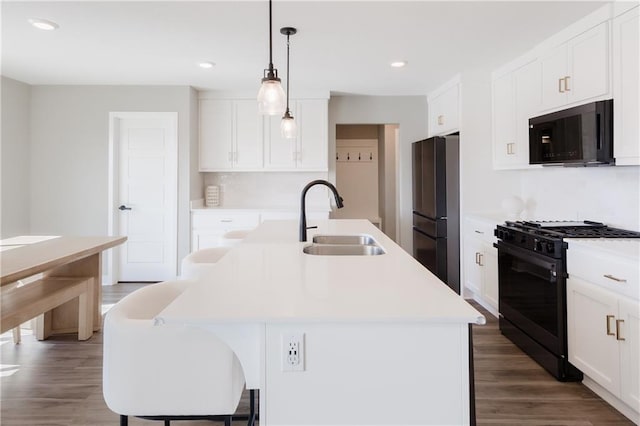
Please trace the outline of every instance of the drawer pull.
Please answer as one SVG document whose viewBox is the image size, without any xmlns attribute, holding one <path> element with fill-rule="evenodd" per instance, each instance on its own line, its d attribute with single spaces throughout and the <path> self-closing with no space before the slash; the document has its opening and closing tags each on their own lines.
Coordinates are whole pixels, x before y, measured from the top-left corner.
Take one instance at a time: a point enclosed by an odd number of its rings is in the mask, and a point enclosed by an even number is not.
<svg viewBox="0 0 640 426">
<path fill-rule="evenodd" d="M 619 341 L 625 341 L 626 339 L 620 336 L 620 324 L 624 322 L 624 320 L 616 320 L 616 339 Z"/>
<path fill-rule="evenodd" d="M 616 317 L 613 315 L 606 315 L 606 325 L 607 335 L 611 335 L 612 336 L 616 334 L 612 332 L 611 333 L 610 320 Z"/>
<path fill-rule="evenodd" d="M 604 277 L 617 282 L 621 282 L 622 283 L 627 282 L 627 280 L 622 278 L 618 278 L 614 276 L 609 274 L 605 274 Z"/>
<path fill-rule="evenodd" d="M 234 221 L 231 219 L 222 219 L 221 222 L 226 223 L 230 223 Z"/>
<path fill-rule="evenodd" d="M 480 234 L 484 234 L 484 232 L 482 231 L 474 230 L 474 232 Z"/>
</svg>

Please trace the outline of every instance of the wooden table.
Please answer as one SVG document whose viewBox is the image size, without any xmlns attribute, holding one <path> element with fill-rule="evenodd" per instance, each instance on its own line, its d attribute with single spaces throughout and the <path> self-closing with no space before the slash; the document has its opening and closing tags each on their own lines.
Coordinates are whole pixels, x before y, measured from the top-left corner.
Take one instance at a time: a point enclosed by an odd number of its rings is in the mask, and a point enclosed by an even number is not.
<svg viewBox="0 0 640 426">
<path fill-rule="evenodd" d="M 126 242 L 127 237 L 73 237 L 69 236 L 51 237 L 42 237 L 25 236 L 0 240 L 0 286 L 5 287 L 18 281 L 41 273 L 44 279 L 40 281 L 43 292 L 47 292 L 47 282 L 58 283 L 67 279 L 85 278 L 90 288 L 88 293 L 92 299 L 87 305 L 91 310 L 92 328 L 79 339 L 84 340 L 90 337 L 92 332 L 100 330 L 102 322 L 101 310 L 102 294 L 101 280 L 102 274 L 101 255 L 103 251 Z M 36 337 L 41 340 L 52 334 L 79 332 L 82 326 L 79 322 L 79 304 L 76 297 L 41 315 Z M 12 290 L 14 297 L 17 290 L 24 288 L 23 295 L 32 284 Z M 19 296 L 14 298 L 16 304 L 24 303 L 25 298 Z M 12 309 L 19 311 L 22 306 L 11 306 Z"/>
</svg>

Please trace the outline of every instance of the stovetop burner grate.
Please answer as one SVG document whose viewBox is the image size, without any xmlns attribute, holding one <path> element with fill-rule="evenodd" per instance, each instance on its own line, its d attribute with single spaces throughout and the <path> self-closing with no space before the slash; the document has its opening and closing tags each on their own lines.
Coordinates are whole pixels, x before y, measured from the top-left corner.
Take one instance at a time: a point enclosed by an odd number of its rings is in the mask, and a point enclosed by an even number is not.
<svg viewBox="0 0 640 426">
<path fill-rule="evenodd" d="M 558 238 L 640 238 L 640 232 L 632 231 L 609 227 L 600 222 L 588 221 L 579 222 L 573 221 L 520 221 L 516 222 L 506 222 L 506 225 L 517 228 L 524 232 L 534 235 L 543 235 L 551 238 L 555 237 Z"/>
</svg>

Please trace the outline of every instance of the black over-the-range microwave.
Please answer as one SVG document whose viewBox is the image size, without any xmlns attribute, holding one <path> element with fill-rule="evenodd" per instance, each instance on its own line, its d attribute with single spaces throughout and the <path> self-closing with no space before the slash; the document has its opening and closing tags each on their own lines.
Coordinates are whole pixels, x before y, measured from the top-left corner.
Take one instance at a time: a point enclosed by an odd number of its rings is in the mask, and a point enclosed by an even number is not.
<svg viewBox="0 0 640 426">
<path fill-rule="evenodd" d="M 592 165 L 613 165 L 615 161 L 613 155 L 613 100 L 604 100 L 590 103 L 529 119 L 529 142 L 530 164 L 587 166 Z"/>
</svg>

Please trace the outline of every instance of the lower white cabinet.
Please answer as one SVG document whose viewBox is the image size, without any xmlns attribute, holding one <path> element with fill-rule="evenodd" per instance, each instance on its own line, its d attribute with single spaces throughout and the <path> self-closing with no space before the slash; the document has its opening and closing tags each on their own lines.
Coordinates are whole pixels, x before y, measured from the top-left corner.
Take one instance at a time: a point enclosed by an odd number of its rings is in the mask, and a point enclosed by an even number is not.
<svg viewBox="0 0 640 426">
<path fill-rule="evenodd" d="M 233 230 L 251 230 L 258 226 L 260 222 L 260 216 L 259 212 L 238 211 L 229 210 L 225 211 L 209 211 L 203 210 L 192 212 L 192 233 L 191 250 L 192 252 L 203 248 L 216 247 L 224 245 L 223 238 L 224 234 Z"/>
<path fill-rule="evenodd" d="M 498 268 L 497 249 L 492 246 L 496 239 L 493 235 L 495 223 L 490 221 L 485 221 L 470 217 L 465 218 L 463 258 L 464 283 L 465 297 L 471 296 L 494 315 L 498 315 Z"/>
<path fill-rule="evenodd" d="M 596 388 L 592 389 L 628 417 L 637 422 L 640 414 L 640 303 L 638 299 L 640 267 L 638 258 L 624 258 L 602 252 L 574 248 L 570 241 L 567 253 L 567 261 L 569 277 L 567 281 L 567 325 L 569 361 L 584 373 L 585 377 L 593 381 L 606 392 Z"/>
</svg>

